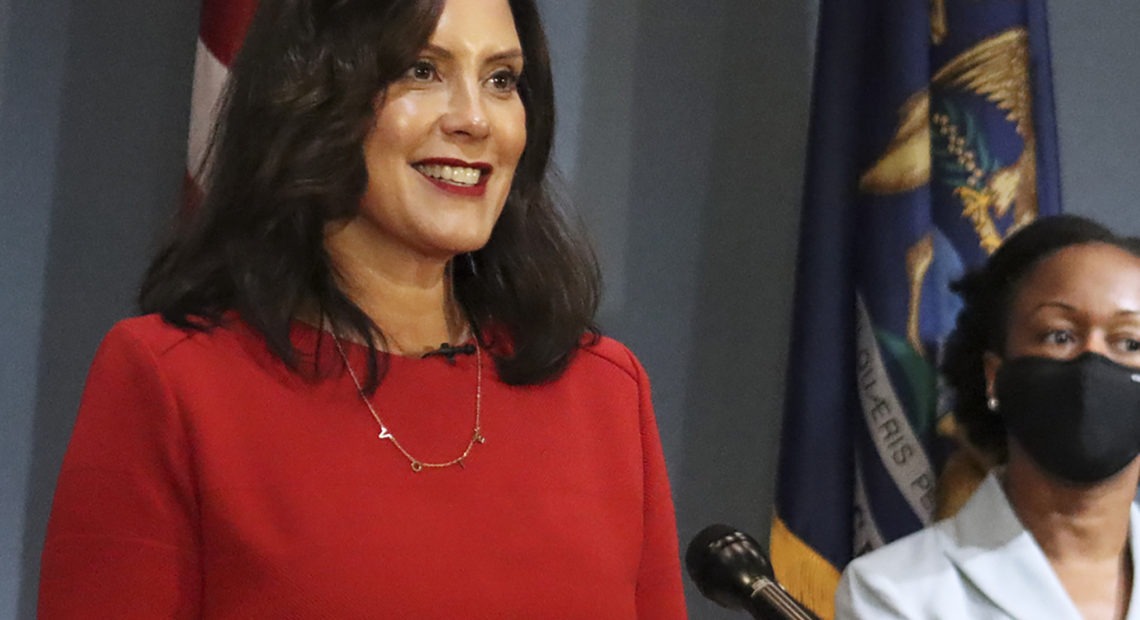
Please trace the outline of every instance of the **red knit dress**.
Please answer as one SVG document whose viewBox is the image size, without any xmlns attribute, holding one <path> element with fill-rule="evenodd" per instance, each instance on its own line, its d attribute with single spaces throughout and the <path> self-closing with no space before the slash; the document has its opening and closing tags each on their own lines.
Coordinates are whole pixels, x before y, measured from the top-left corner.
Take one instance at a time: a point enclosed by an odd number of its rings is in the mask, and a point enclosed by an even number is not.
<svg viewBox="0 0 1140 620">
<path fill-rule="evenodd" d="M 481 418 L 486 444 L 476 444 L 464 466 L 413 473 L 408 460 L 389 442 L 378 439 L 379 429 L 347 374 L 338 371 L 319 381 L 291 372 L 269 353 L 260 337 L 239 321 L 207 332 L 186 332 L 149 316 L 122 321 L 108 334 L 96 356 L 58 483 L 41 566 L 40 618 L 683 618 L 684 610 L 673 508 L 646 375 L 630 351 L 608 338 L 580 351 L 560 379 L 541 386 L 511 387 L 498 380 L 489 356 L 484 357 Z M 443 462 L 459 456 L 474 430 L 476 356 L 455 359 L 389 356 L 389 370 L 371 402 L 393 434 L 418 460 Z M 297 323 L 292 334 L 301 350 L 313 350 L 319 331 Z M 359 375 L 366 363 L 367 349 L 346 343 L 346 352 Z M 337 354 L 329 338 L 320 338 L 324 367 L 337 368 Z"/>
</svg>

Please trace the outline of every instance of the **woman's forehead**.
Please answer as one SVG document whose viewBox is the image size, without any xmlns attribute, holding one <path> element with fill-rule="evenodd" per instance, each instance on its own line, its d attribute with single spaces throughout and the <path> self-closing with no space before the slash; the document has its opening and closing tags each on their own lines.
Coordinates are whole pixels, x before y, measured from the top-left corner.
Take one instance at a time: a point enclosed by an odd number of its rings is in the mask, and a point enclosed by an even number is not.
<svg viewBox="0 0 1140 620">
<path fill-rule="evenodd" d="M 1042 260 L 1021 283 L 1015 296 L 1015 310 L 1028 311 L 1042 303 L 1058 302 L 1071 307 L 1107 310 L 1112 308 L 1140 312 L 1140 258 L 1118 247 L 1101 243 L 1093 243 L 1067 247 Z"/>
<path fill-rule="evenodd" d="M 429 45 L 439 47 L 453 54 L 464 54 L 475 55 L 500 53 L 521 47 L 514 18 L 508 0 L 446 0 L 435 29 L 429 38 Z"/>
</svg>

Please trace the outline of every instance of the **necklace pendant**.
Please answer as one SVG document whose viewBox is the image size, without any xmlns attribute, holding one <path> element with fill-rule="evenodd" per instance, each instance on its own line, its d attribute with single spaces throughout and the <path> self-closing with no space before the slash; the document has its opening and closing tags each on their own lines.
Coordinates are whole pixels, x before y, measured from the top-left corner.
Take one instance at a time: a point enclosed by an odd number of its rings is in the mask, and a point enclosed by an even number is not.
<svg viewBox="0 0 1140 620">
<path fill-rule="evenodd" d="M 476 370 L 475 387 L 475 420 L 473 436 L 461 455 L 456 459 L 444 462 L 428 463 L 415 459 L 405 450 L 382 421 L 365 392 L 341 344 L 340 340 L 334 330 L 331 337 L 362 402 L 380 427 L 378 439 L 390 441 L 396 449 L 407 458 L 414 473 L 420 473 L 426 468 L 445 468 L 456 464 L 462 469 L 466 468 L 465 461 L 475 443 L 484 444 L 486 440 L 481 431 L 480 423 L 482 387 L 482 351 L 477 343 L 454 347 L 444 344 L 441 349 L 455 350 L 455 353 L 474 353 Z M 454 363 L 454 353 L 447 356 L 450 362 Z M 322 329 L 326 318 L 322 316 Z"/>
</svg>

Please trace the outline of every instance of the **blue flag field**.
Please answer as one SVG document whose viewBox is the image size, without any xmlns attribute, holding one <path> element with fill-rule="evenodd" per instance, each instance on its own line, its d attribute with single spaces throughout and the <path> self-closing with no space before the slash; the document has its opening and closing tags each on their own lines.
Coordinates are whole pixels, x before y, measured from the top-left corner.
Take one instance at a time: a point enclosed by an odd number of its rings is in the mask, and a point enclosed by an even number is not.
<svg viewBox="0 0 1140 620">
<path fill-rule="evenodd" d="M 821 0 L 805 201 L 802 216 L 796 295 L 771 550 L 777 576 L 790 592 L 826 619 L 834 616 L 833 595 L 841 570 L 854 556 L 927 526 L 968 491 L 940 484 L 941 466 L 954 448 L 952 400 L 942 393 L 935 369 L 960 305 L 948 285 L 987 257 L 1009 233 L 1040 215 L 1060 212 L 1060 193 L 1044 0 Z"/>
</svg>

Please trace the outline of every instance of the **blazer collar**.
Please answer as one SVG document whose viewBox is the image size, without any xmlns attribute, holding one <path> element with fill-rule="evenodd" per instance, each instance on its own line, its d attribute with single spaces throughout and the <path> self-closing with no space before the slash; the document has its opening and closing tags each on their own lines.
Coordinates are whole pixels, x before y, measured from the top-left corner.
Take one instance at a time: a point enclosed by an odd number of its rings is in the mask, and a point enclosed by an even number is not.
<svg viewBox="0 0 1140 620">
<path fill-rule="evenodd" d="M 1129 542 L 1131 552 L 1132 568 L 1132 590 L 1126 620 L 1140 620 L 1140 509 L 1134 501 L 1130 507 L 1130 519 Z"/>
<path fill-rule="evenodd" d="M 1080 620 L 1081 616 L 1068 596 L 1037 543 L 1017 518 L 994 474 L 990 473 L 976 492 L 956 516 L 947 523 L 948 534 L 956 540 L 945 553 L 968 582 L 1012 618 L 1048 618 Z M 1135 536 L 1131 536 L 1134 563 L 1136 559 Z M 1133 531 L 1138 523 L 1134 508 L 1132 520 Z M 1135 616 L 1130 610 L 1129 620 Z"/>
</svg>

